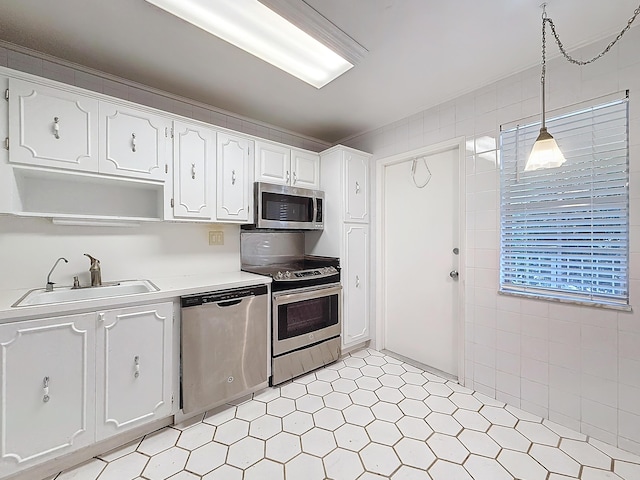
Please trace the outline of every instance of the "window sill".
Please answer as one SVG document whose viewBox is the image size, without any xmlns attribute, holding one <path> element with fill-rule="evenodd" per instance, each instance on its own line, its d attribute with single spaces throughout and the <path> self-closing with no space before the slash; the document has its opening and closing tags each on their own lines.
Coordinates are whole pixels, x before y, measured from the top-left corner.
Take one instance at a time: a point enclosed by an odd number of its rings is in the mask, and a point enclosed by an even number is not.
<svg viewBox="0 0 640 480">
<path fill-rule="evenodd" d="M 499 295 L 511 296 L 546 301 L 562 303 L 583 306 L 609 309 L 613 310 L 629 312 L 633 311 L 631 305 L 625 305 L 609 303 L 598 302 L 576 299 L 548 296 L 547 295 L 521 292 L 504 290 L 498 290 Z"/>
</svg>

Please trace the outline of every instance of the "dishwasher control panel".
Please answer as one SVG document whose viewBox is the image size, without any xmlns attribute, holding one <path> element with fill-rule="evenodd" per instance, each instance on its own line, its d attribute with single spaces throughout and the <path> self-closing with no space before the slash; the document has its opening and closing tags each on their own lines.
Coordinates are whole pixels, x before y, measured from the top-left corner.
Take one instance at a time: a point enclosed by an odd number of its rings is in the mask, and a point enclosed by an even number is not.
<svg viewBox="0 0 640 480">
<path fill-rule="evenodd" d="M 262 285 L 256 286 L 227 290 L 213 292 L 209 292 L 181 297 L 181 307 L 184 308 L 198 306 L 210 303 L 224 302 L 252 296 L 266 295 L 268 290 L 266 285 Z"/>
</svg>

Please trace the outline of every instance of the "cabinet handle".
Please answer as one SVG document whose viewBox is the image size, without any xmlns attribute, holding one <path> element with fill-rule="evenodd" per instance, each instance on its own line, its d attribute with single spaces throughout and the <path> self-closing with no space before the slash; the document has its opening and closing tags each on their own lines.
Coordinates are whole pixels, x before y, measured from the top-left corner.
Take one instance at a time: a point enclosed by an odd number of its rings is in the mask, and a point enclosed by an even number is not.
<svg viewBox="0 0 640 480">
<path fill-rule="evenodd" d="M 286 171 L 286 183 L 289 183 L 290 181 L 290 172 L 288 171 Z"/>
<path fill-rule="evenodd" d="M 232 185 L 235 185 L 236 179 L 236 177 L 235 170 L 232 170 L 232 175 L 231 179 L 232 181 Z"/>
<path fill-rule="evenodd" d="M 57 139 L 61 138 L 60 137 L 60 132 L 59 117 L 54 117 L 54 123 L 53 127 L 54 131 L 54 137 Z"/>
<path fill-rule="evenodd" d="M 134 358 L 135 370 L 134 377 L 137 378 L 140 376 L 140 365 L 139 356 L 135 356 Z"/>
<path fill-rule="evenodd" d="M 360 185 L 358 181 L 356 181 L 355 184 L 355 193 L 358 194 L 360 193 Z"/>
<path fill-rule="evenodd" d="M 191 166 L 191 176 L 195 181 L 196 175 L 196 170 L 195 163 L 192 163 Z"/>
<path fill-rule="evenodd" d="M 359 288 L 360 284 L 360 280 L 358 275 L 356 275 L 355 280 L 356 280 L 355 283 L 355 287 L 358 288 Z"/>
<path fill-rule="evenodd" d="M 43 380 L 43 391 L 44 395 L 43 398 L 43 402 L 46 403 L 50 400 L 49 391 L 49 380 L 50 380 L 48 376 L 45 376 Z"/>
<path fill-rule="evenodd" d="M 132 138 L 131 143 L 132 151 L 135 152 L 136 152 L 136 137 L 135 133 L 132 133 Z"/>
<path fill-rule="evenodd" d="M 297 182 L 297 174 L 295 171 L 293 174 L 293 184 L 295 185 Z"/>
</svg>

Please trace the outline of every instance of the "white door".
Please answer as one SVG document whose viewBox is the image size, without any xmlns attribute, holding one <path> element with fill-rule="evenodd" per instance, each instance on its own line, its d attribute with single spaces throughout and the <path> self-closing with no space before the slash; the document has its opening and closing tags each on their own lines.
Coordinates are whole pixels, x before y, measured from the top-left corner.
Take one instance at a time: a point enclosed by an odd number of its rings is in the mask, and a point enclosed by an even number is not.
<svg viewBox="0 0 640 480">
<path fill-rule="evenodd" d="M 210 218 L 212 214 L 212 207 L 214 191 L 214 186 L 213 172 L 215 168 L 215 131 L 202 126 L 174 121 L 174 216 L 179 217 Z"/>
<path fill-rule="evenodd" d="M 255 176 L 257 182 L 265 182 L 274 184 L 289 185 L 291 178 L 290 168 L 291 152 L 289 148 L 279 145 L 264 142 L 256 141 L 255 146 L 256 157 L 255 166 Z"/>
<path fill-rule="evenodd" d="M 344 222 L 354 222 L 365 223 L 369 222 L 368 209 L 368 169 L 369 157 L 348 151 L 344 153 L 345 157 L 345 203 Z"/>
<path fill-rule="evenodd" d="M 155 180 L 166 180 L 168 173 L 168 165 L 166 161 L 165 142 L 170 124 L 165 118 L 132 108 L 125 107 L 107 102 L 100 102 L 100 132 L 101 136 L 99 170 L 102 173 Z"/>
<path fill-rule="evenodd" d="M 93 314 L 80 314 L 22 322 L 11 323 L 0 326 L 0 394 L 3 402 L 0 411 L 0 478 L 8 473 L 69 452 L 94 442 L 95 362 L 95 331 Z"/>
<path fill-rule="evenodd" d="M 98 136 L 98 101 L 75 93 L 35 84 L 11 78 L 9 82 L 9 132 L 11 153 L 9 161 L 34 165 L 89 171 L 98 171 L 98 156 L 97 152 Z"/>
<path fill-rule="evenodd" d="M 357 224 L 344 224 L 344 231 L 345 252 L 342 276 L 344 303 L 342 337 L 343 348 L 346 348 L 369 339 L 369 298 L 368 294 L 369 238 L 369 225 Z"/>
<path fill-rule="evenodd" d="M 169 415 L 171 411 L 171 377 L 172 303 L 159 304 L 106 311 L 98 314 L 96 375 L 97 387 L 97 439 L 99 440 L 128 429 Z"/>
<path fill-rule="evenodd" d="M 417 158 L 414 151 L 411 156 L 397 158 L 381 167 L 382 201 L 382 240 L 381 238 L 384 342 L 386 349 L 458 378 L 458 332 L 459 284 L 457 273 L 460 264 L 460 222 L 459 177 L 460 165 L 459 146 L 445 151 L 421 154 Z"/>
<path fill-rule="evenodd" d="M 296 187 L 312 189 L 320 189 L 320 161 L 319 154 L 304 151 L 292 150 L 291 153 L 291 165 L 293 173 L 291 184 Z"/>
<path fill-rule="evenodd" d="M 244 138 L 219 132 L 217 136 L 217 198 L 216 215 L 218 220 L 245 222 L 249 221 L 249 213 L 251 204 L 250 195 L 252 183 L 249 178 L 250 158 L 252 142 Z"/>
</svg>

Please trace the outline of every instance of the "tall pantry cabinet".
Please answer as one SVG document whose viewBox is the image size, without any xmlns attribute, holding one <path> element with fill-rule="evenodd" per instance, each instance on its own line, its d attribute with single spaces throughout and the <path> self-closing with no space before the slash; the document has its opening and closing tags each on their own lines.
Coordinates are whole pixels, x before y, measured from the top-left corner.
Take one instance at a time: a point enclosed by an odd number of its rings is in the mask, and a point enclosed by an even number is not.
<svg viewBox="0 0 640 480">
<path fill-rule="evenodd" d="M 343 312 L 342 345 L 343 350 L 349 349 L 370 339 L 369 311 L 369 257 L 370 253 L 369 166 L 371 155 L 344 146 L 337 146 L 321 153 L 320 168 L 321 189 L 325 192 L 325 209 L 324 230 L 321 234 L 308 232 L 306 236 L 307 251 L 317 255 L 338 256 L 340 260 L 343 291 Z"/>
</svg>

